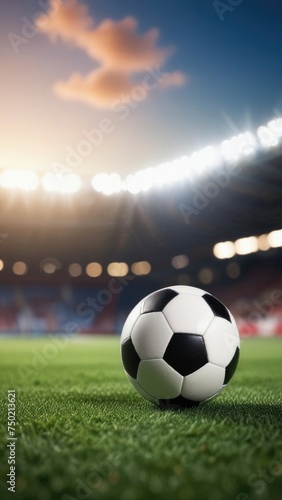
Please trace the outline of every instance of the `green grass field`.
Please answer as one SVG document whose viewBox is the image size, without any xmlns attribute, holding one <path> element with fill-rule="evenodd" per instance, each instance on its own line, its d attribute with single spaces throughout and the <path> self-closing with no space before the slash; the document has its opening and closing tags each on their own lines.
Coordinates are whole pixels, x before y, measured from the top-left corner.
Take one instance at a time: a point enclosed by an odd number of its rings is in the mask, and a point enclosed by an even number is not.
<svg viewBox="0 0 282 500">
<path fill-rule="evenodd" d="M 69 500 L 104 499 L 135 500 L 139 499 L 200 500 L 281 500 L 282 493 L 282 342 L 277 339 L 246 340 L 242 342 L 241 357 L 237 372 L 230 384 L 217 398 L 195 409 L 178 412 L 161 410 L 141 398 L 129 384 L 121 367 L 118 338 L 75 339 L 64 345 L 55 345 L 54 337 L 38 340 L 0 340 L 1 420 L 1 441 L 0 499 L 13 498 L 28 500 Z M 8 454 L 7 441 L 7 389 L 16 389 L 16 494 L 7 491 Z"/>
</svg>

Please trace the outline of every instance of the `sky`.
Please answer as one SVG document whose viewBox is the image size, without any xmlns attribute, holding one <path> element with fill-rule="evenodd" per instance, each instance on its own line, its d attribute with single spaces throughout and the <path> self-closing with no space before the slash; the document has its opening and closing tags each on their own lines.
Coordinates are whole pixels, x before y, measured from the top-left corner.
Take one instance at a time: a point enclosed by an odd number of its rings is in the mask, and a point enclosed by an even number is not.
<svg viewBox="0 0 282 500">
<path fill-rule="evenodd" d="M 216 144 L 233 135 L 256 127 L 282 114 L 282 6 L 280 0 L 176 0 L 172 1 L 108 0 L 24 0 L 18 1 L 0 0 L 1 57 L 0 98 L 0 126 L 1 168 L 25 168 L 43 171 L 58 169 L 75 172 L 83 176 L 117 172 L 122 176 L 186 155 L 211 144 Z"/>
</svg>

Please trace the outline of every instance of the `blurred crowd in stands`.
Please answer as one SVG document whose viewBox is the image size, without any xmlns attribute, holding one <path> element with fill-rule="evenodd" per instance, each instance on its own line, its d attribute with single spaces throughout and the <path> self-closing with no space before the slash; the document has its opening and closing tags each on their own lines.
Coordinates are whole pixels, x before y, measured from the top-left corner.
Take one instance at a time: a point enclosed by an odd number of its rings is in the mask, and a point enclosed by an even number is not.
<svg viewBox="0 0 282 500">
<path fill-rule="evenodd" d="M 140 299 L 157 288 L 153 283 L 145 286 L 135 282 L 122 286 L 113 288 L 112 292 L 107 288 L 84 285 L 75 286 L 69 285 L 36 285 L 32 284 L 16 285 L 8 284 L 0 286 L 0 334 L 20 334 L 24 336 L 36 336 L 48 333 L 99 334 L 120 333 L 124 322 L 129 312 Z M 241 295 L 237 287 L 235 296 L 232 296 L 232 289 L 219 288 L 215 290 L 205 287 L 209 291 L 225 302 L 235 316 L 241 336 L 259 336 L 282 335 L 282 290 L 277 287 L 251 288 L 252 292 L 242 289 Z"/>
</svg>

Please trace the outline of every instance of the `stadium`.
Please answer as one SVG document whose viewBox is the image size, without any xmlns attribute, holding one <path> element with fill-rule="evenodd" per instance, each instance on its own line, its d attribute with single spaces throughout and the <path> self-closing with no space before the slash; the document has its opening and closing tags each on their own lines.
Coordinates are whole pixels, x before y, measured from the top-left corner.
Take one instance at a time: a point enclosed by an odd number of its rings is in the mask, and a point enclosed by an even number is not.
<svg viewBox="0 0 282 500">
<path fill-rule="evenodd" d="M 180 56 L 174 58 L 181 68 L 162 73 L 152 67 L 165 64 L 170 49 L 159 47 L 153 25 L 158 25 L 157 12 L 153 12 L 153 23 L 138 6 L 132 7 L 135 18 L 126 16 L 128 5 L 82 3 L 77 0 L 53 1 L 7 8 L 1 24 L 7 40 L 2 53 L 11 62 L 4 80 L 3 149 L 0 171 L 0 294 L 1 446 L 0 486 L 1 498 L 8 499 L 13 491 L 20 500 L 129 499 L 226 500 L 279 500 L 282 486 L 281 422 L 282 286 L 281 279 L 282 217 L 282 117 L 277 106 L 280 81 L 271 90 L 275 96 L 238 127 L 229 117 L 227 128 L 215 124 L 214 111 L 207 106 L 208 121 L 199 103 L 194 110 L 196 64 L 191 79 Z M 181 285 L 199 288 L 221 301 L 234 316 L 241 339 L 240 360 L 234 378 L 222 393 L 196 407 L 181 409 L 160 407 L 141 397 L 128 381 L 121 361 L 120 336 L 130 311 L 145 297 L 162 288 L 182 290 Z M 243 2 L 217 2 L 204 14 L 198 14 L 196 5 L 185 9 L 180 1 L 178 19 L 183 15 L 183 21 L 205 19 L 227 37 L 252 18 L 252 9 Z M 83 50 L 97 65 L 86 78 L 75 72 L 68 81 L 53 81 L 62 74 L 68 79 L 75 62 L 84 73 L 88 63 L 74 52 Z M 187 147 L 178 124 L 190 122 L 182 109 L 186 99 L 195 118 Z M 269 23 L 282 8 L 261 6 L 254 25 L 260 29 L 265 15 Z M 260 104 L 249 96 L 257 90 L 245 83 L 250 109 Z M 172 10 L 167 5 L 160 21 L 163 32 Z M 239 97 L 232 111 L 237 118 L 242 112 Z M 180 47 L 188 43 L 171 27 Z M 23 88 L 14 83 L 14 75 L 23 75 Z M 50 145 L 43 148 L 37 127 Z M 163 110 L 175 114 L 164 124 Z M 21 105 L 17 92 L 31 101 Z M 136 17 L 141 19 L 140 35 L 136 31 Z M 37 94 L 37 84 L 43 82 L 41 94 Z M 46 120 L 37 118 L 44 108 Z M 92 14 L 99 27 L 92 28 Z M 168 97 L 179 92 L 181 97 Z"/>
</svg>

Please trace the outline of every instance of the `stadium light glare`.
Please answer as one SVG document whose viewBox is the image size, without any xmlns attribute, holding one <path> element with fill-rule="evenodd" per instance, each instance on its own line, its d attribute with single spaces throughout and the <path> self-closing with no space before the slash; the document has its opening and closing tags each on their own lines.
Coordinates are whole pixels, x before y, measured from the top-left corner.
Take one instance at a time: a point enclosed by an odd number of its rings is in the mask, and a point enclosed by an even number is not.
<svg viewBox="0 0 282 500">
<path fill-rule="evenodd" d="M 122 277 L 127 275 L 129 269 L 127 264 L 123 262 L 113 262 L 108 265 L 107 270 L 108 274 L 113 277 Z"/>
<path fill-rule="evenodd" d="M 271 247 L 273 248 L 277 248 L 282 246 L 282 230 L 276 230 L 269 233 L 268 237 L 268 241 Z"/>
<path fill-rule="evenodd" d="M 14 263 L 12 269 L 15 275 L 19 276 L 23 276 L 23 275 L 27 274 L 28 270 L 28 268 L 25 262 L 19 261 L 18 261 Z"/>
<path fill-rule="evenodd" d="M 111 174 L 107 174 L 103 173 L 105 174 L 99 174 L 94 177 L 91 182 L 93 189 L 98 192 L 102 193 L 106 195 L 111 195 L 115 193 L 119 193 L 122 189 L 122 182 L 120 177 L 119 174 L 115 173 Z"/>
<path fill-rule="evenodd" d="M 70 264 L 68 269 L 69 273 L 70 276 L 75 278 L 80 276 L 82 273 L 82 268 L 80 264 L 76 263 L 71 263 L 73 264 Z"/>
<path fill-rule="evenodd" d="M 273 129 L 268 126 L 260 126 L 257 131 L 257 134 L 261 144 L 263 148 L 268 149 L 277 146 L 279 142 L 278 138 L 276 134 Z"/>
<path fill-rule="evenodd" d="M 161 188 L 167 185 L 171 185 L 174 181 L 174 172 L 172 167 L 172 163 L 167 162 L 167 163 L 160 164 L 160 165 L 155 168 L 155 187 L 157 188 Z"/>
<path fill-rule="evenodd" d="M 228 140 L 222 141 L 221 146 L 221 153 L 225 162 L 231 163 L 235 163 L 245 158 L 252 158 L 256 153 L 256 140 L 254 135 L 251 132 L 247 131 L 232 137 Z"/>
<path fill-rule="evenodd" d="M 75 193 L 80 189 L 81 185 L 81 180 L 79 176 L 74 173 L 56 174 L 52 172 L 47 172 L 42 179 L 42 185 L 45 190 L 49 192 L 71 193 Z"/>
<path fill-rule="evenodd" d="M 272 119 L 268 124 L 268 127 L 275 133 L 277 137 L 281 138 L 282 136 L 282 118 Z"/>
<path fill-rule="evenodd" d="M 231 241 L 226 241 L 224 242 L 220 242 L 215 245 L 213 249 L 213 252 L 215 256 L 219 259 L 225 259 L 233 257 L 235 254 L 235 246 L 233 242 Z"/>
<path fill-rule="evenodd" d="M 147 261 L 138 261 L 140 262 L 133 263 L 131 267 L 131 270 L 133 274 L 137 276 L 148 275 L 151 271 L 151 266 L 149 262 Z"/>
<path fill-rule="evenodd" d="M 43 266 L 43 271 L 47 274 L 51 274 L 55 273 L 56 269 L 56 265 L 54 263 L 50 262 L 46 262 Z"/>
<path fill-rule="evenodd" d="M 218 149 L 212 146 L 207 146 L 207 147 L 192 154 L 190 158 L 191 163 L 193 171 L 197 175 L 202 175 L 208 173 L 208 171 L 216 166 L 220 165 L 221 162 L 220 153 Z"/>
<path fill-rule="evenodd" d="M 139 178 L 142 190 L 143 191 L 147 191 L 153 186 L 154 182 L 154 172 L 153 168 L 147 168 L 147 169 L 140 171 L 140 176 Z"/>
<path fill-rule="evenodd" d="M 0 270 L 1 272 L 4 268 L 4 264 L 3 260 L 0 259 Z"/>
<path fill-rule="evenodd" d="M 10 189 L 19 189 L 25 191 L 31 191 L 36 190 L 39 185 L 39 179 L 36 173 L 29 170 L 12 169 L 10 170 L 4 170 L 0 175 L 0 184 L 3 188 Z"/>
<path fill-rule="evenodd" d="M 60 270 L 62 266 L 61 262 L 57 259 L 56 258 L 48 257 L 41 262 L 40 266 L 44 273 L 50 275 L 55 273 L 57 271 L 55 270 Z"/>
<path fill-rule="evenodd" d="M 263 234 L 258 237 L 258 246 L 259 250 L 264 251 L 266 251 L 270 249 L 270 244 L 268 240 L 268 236 L 267 234 Z"/>
<path fill-rule="evenodd" d="M 249 236 L 251 237 L 247 237 L 241 238 L 235 241 L 235 250 L 238 255 L 245 255 L 256 252 L 259 248 L 258 241 L 257 237 L 253 236 Z"/>
<path fill-rule="evenodd" d="M 102 274 L 103 269 L 101 265 L 97 262 L 90 262 L 86 267 L 86 273 L 89 277 L 93 278 L 98 277 Z"/>
<path fill-rule="evenodd" d="M 141 170 L 135 174 L 127 176 L 126 180 L 124 184 L 124 189 L 127 190 L 133 194 L 136 194 L 140 192 L 145 192 L 149 190 L 155 183 L 155 176 L 154 169 L 150 168 L 146 168 L 148 169 Z"/>
<path fill-rule="evenodd" d="M 136 175 L 131 174 L 126 177 L 125 185 L 125 189 L 131 193 L 132 194 L 136 194 L 140 193 L 141 189 L 140 183 L 138 181 L 138 176 Z"/>
<path fill-rule="evenodd" d="M 178 256 L 174 256 L 171 261 L 172 265 L 175 269 L 183 269 L 187 267 L 189 263 L 189 257 L 188 259 L 187 255 L 176 255 Z"/>
<path fill-rule="evenodd" d="M 282 247 L 282 229 L 278 230 L 275 230 L 268 234 L 263 234 L 259 236 L 254 236 L 246 237 L 238 239 L 234 242 L 229 241 L 225 242 L 220 242 L 215 245 L 213 249 L 214 256 L 219 259 L 232 258 L 236 253 L 239 255 L 247 255 L 259 251 L 266 251 L 271 248 L 275 248 Z"/>
<path fill-rule="evenodd" d="M 276 118 L 257 128 L 256 132 L 246 131 L 223 141 L 215 146 L 210 145 L 187 156 L 182 156 L 171 161 L 135 172 L 122 179 L 118 173 L 101 173 L 92 178 L 91 183 L 94 190 L 108 196 L 125 191 L 136 195 L 154 188 L 159 189 L 187 180 L 192 183 L 212 170 L 219 168 L 225 164 L 235 164 L 252 160 L 260 151 L 267 151 L 282 144 L 282 118 Z M 38 176 L 35 172 L 28 170 L 15 170 L 9 169 L 0 173 L 0 187 L 11 189 L 17 188 L 22 190 L 31 191 L 37 189 L 40 183 Z M 50 192 L 73 193 L 77 192 L 81 186 L 81 178 L 74 173 L 57 174 L 53 172 L 47 172 L 41 179 L 41 184 L 45 190 Z"/>
</svg>

